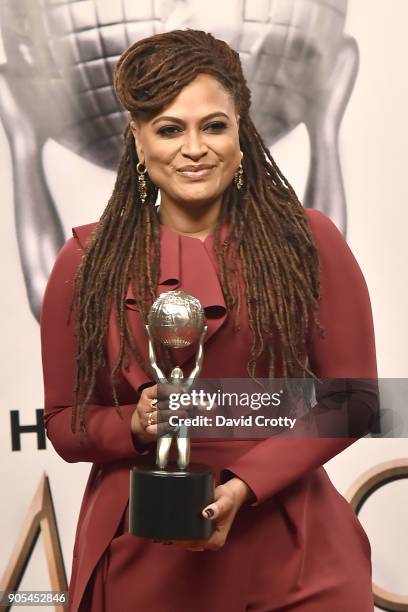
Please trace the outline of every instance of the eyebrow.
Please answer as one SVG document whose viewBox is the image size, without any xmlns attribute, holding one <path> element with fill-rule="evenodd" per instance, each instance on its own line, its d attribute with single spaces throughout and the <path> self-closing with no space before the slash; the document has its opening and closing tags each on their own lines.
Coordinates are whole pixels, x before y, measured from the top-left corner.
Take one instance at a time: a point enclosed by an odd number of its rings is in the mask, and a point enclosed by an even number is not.
<svg viewBox="0 0 408 612">
<path fill-rule="evenodd" d="M 183 123 L 185 122 L 181 119 L 176 117 L 168 116 L 161 116 L 156 118 L 152 121 L 152 125 L 160 121 L 166 120 L 168 121 L 172 121 L 178 123 Z M 202 122 L 210 119 L 217 116 L 223 116 L 229 119 L 229 116 L 225 113 L 221 111 L 216 111 L 218 112 L 209 113 L 211 114 L 207 115 L 201 119 Z"/>
</svg>

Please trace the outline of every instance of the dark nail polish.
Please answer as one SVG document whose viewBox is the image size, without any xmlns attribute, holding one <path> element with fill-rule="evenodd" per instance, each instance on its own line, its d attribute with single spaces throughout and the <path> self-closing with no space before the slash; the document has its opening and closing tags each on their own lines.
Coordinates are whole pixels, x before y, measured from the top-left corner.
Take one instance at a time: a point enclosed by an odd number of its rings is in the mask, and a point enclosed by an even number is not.
<svg viewBox="0 0 408 612">
<path fill-rule="evenodd" d="M 213 509 L 211 508 L 209 508 L 205 510 L 205 514 L 206 513 L 208 518 L 214 516 L 214 514 L 215 514 Z"/>
</svg>

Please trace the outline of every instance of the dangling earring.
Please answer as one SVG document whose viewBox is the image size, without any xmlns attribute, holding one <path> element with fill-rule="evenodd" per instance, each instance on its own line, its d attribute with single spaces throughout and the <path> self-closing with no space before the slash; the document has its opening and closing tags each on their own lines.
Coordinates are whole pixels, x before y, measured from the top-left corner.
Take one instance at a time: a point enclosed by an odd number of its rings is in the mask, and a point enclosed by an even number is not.
<svg viewBox="0 0 408 612">
<path fill-rule="evenodd" d="M 241 151 L 240 150 L 241 156 L 241 161 L 238 169 L 235 173 L 234 176 L 234 180 L 237 190 L 241 190 L 243 186 L 244 182 L 244 171 L 242 165 L 243 152 Z"/>
<path fill-rule="evenodd" d="M 145 176 L 147 172 L 147 168 L 140 162 L 136 164 L 136 169 L 138 176 L 138 189 L 140 197 L 143 205 L 146 201 L 147 195 L 147 186 Z"/>
</svg>

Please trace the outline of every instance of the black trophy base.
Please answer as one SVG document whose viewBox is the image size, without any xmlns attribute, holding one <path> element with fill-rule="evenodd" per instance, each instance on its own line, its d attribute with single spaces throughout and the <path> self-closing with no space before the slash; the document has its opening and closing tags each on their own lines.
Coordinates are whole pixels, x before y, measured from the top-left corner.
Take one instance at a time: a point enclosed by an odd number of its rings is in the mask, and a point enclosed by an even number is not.
<svg viewBox="0 0 408 612">
<path fill-rule="evenodd" d="M 214 527 L 212 521 L 206 519 L 201 515 L 203 508 L 214 500 L 214 480 L 213 473 L 210 467 L 202 464 L 193 463 L 184 469 L 178 468 L 177 464 L 170 462 L 165 469 L 160 469 L 153 463 L 141 462 L 132 468 L 130 473 L 129 534 L 151 539 L 180 540 L 206 539 L 211 536 Z"/>
</svg>

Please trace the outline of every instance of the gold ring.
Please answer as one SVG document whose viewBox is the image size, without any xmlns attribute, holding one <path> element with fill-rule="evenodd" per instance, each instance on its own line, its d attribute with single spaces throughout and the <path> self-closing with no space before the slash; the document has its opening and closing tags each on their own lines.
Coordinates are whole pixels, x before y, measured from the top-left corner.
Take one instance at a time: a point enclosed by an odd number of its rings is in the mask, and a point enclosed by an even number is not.
<svg viewBox="0 0 408 612">
<path fill-rule="evenodd" d="M 147 420 L 148 427 L 149 426 L 151 425 L 155 423 L 154 422 L 153 418 L 154 412 L 150 412 L 148 415 Z"/>
</svg>

